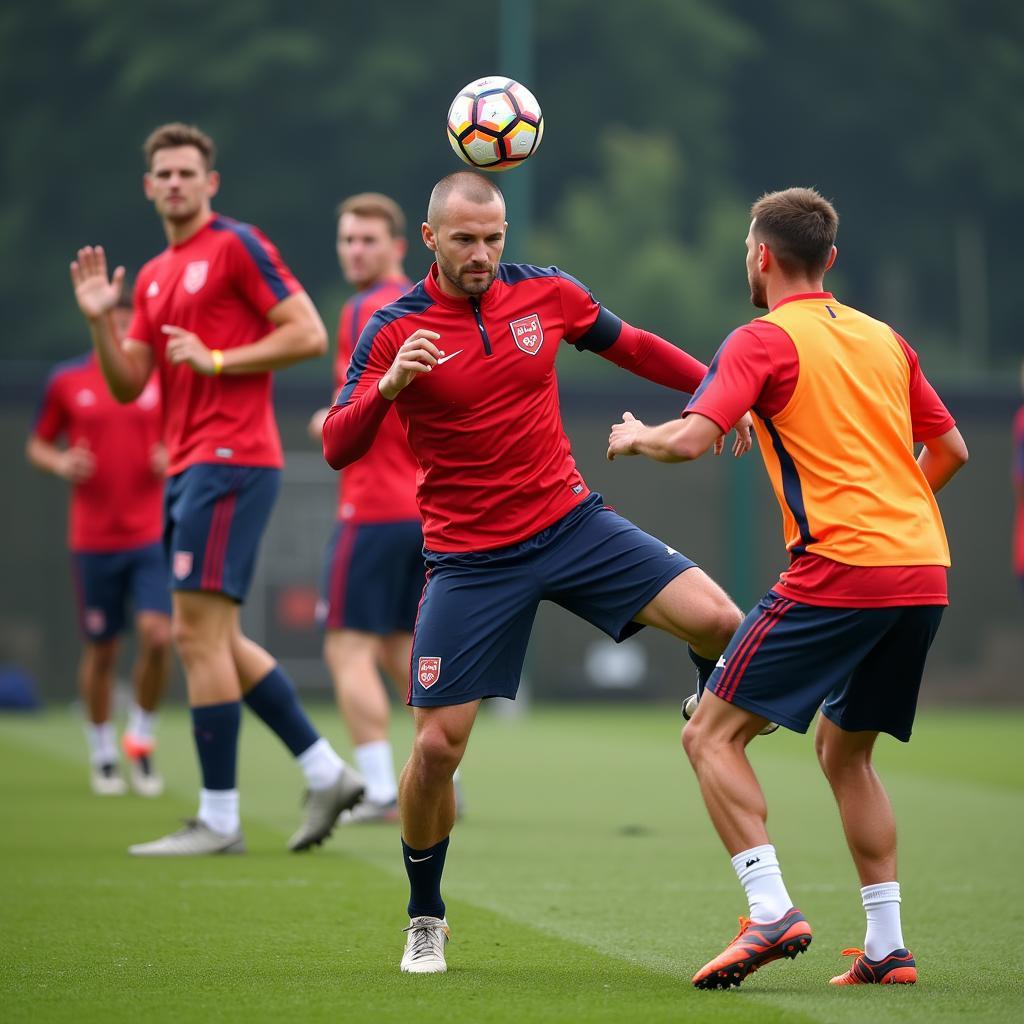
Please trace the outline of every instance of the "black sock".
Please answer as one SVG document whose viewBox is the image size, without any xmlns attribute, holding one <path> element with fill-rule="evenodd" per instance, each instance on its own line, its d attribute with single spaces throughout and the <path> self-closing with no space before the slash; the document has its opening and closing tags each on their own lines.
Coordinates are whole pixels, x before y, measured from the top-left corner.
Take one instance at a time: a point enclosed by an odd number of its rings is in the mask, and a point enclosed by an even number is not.
<svg viewBox="0 0 1024 1024">
<path fill-rule="evenodd" d="M 690 659 L 696 667 L 698 680 L 697 693 L 699 699 L 703 692 L 707 682 L 715 668 L 716 662 L 713 660 L 705 658 L 695 652 L 689 645 L 687 649 Z"/>
<path fill-rule="evenodd" d="M 280 666 L 276 665 L 270 672 L 244 695 L 244 700 L 249 707 L 282 741 L 293 755 L 297 757 L 311 747 L 320 737 L 300 705 L 294 685 Z"/>
<path fill-rule="evenodd" d="M 408 906 L 409 917 L 427 916 L 445 918 L 445 905 L 440 893 L 440 884 L 450 837 L 446 837 L 441 841 L 427 850 L 414 850 L 402 839 L 403 858 L 410 884 L 410 898 Z"/>
<path fill-rule="evenodd" d="M 237 748 L 241 717 L 241 705 L 238 700 L 225 703 L 191 708 L 195 743 L 200 762 L 203 787 L 208 790 L 231 790 L 236 788 Z"/>
</svg>

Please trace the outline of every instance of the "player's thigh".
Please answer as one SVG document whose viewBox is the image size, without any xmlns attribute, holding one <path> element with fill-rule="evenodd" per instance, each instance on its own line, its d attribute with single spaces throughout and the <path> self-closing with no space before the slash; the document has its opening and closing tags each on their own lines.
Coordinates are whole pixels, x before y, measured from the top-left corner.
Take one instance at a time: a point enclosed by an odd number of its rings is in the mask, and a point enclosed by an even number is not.
<svg viewBox="0 0 1024 1024">
<path fill-rule="evenodd" d="M 96 643 L 106 641 L 119 635 L 125 627 L 130 579 L 127 559 L 122 552 L 84 553 L 72 553 L 73 574 L 78 602 L 80 627 L 85 640 Z"/>
<path fill-rule="evenodd" d="M 382 655 L 383 643 L 381 638 L 375 634 L 352 629 L 330 629 L 325 633 L 324 642 L 325 659 L 335 676 L 364 674 L 368 671 L 375 672 Z"/>
<path fill-rule="evenodd" d="M 406 703 L 419 707 L 458 705 L 497 695 L 513 699 L 517 692 L 529 638 L 540 597 L 539 585 L 529 565 L 458 565 L 459 558 L 443 556 L 445 564 L 435 564 L 427 576 L 413 638 L 410 680 Z"/>
<path fill-rule="evenodd" d="M 381 666 L 396 688 L 396 692 L 403 696 L 407 691 L 409 679 L 412 652 L 413 634 L 409 632 L 395 632 L 383 638 L 380 659 Z"/>
<path fill-rule="evenodd" d="M 238 604 L 226 595 L 201 591 L 175 590 L 172 595 L 172 629 L 174 638 L 179 647 L 185 644 L 198 651 L 209 650 L 219 650 L 231 652 L 234 635 L 238 628 Z"/>
<path fill-rule="evenodd" d="M 724 647 L 735 632 L 743 618 L 742 613 L 721 587 L 702 570 L 696 566 L 670 580 L 658 594 L 635 617 L 637 622 L 658 628 L 690 643 L 712 640 Z"/>
<path fill-rule="evenodd" d="M 894 618 L 890 609 L 827 608 L 799 603 L 769 591 L 742 623 L 727 646 L 705 688 L 721 700 L 802 733 L 806 731 L 824 697 L 845 684 Z"/>
<path fill-rule="evenodd" d="M 595 494 L 565 518 L 538 558 L 538 566 L 543 578 L 545 597 L 590 622 L 617 641 L 624 639 L 640 630 L 644 624 L 637 616 L 674 580 L 695 570 L 695 563 L 601 503 L 600 495 Z"/>
<path fill-rule="evenodd" d="M 829 693 L 822 706 L 822 713 L 839 728 L 849 732 L 874 731 L 888 733 L 903 741 L 910 740 L 927 655 L 941 622 L 944 606 L 920 605 L 887 610 L 893 613 L 893 621 L 859 663 L 849 679 Z"/>
<path fill-rule="evenodd" d="M 280 487 L 280 471 L 272 468 L 199 464 L 188 468 L 170 482 L 165 535 L 169 540 L 172 589 L 221 593 L 241 603 L 247 595 L 254 570 L 260 542 Z"/>
</svg>

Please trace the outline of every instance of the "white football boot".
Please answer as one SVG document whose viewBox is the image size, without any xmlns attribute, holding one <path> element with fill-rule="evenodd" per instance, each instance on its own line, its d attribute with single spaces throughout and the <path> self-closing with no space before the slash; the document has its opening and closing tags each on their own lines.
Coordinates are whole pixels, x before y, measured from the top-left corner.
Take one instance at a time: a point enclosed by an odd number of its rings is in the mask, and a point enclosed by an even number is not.
<svg viewBox="0 0 1024 1024">
<path fill-rule="evenodd" d="M 215 831 L 197 818 L 185 820 L 184 828 L 151 842 L 130 846 L 128 852 L 134 856 L 197 856 L 214 854 L 245 853 L 246 846 L 241 830 L 228 834 Z"/>
<path fill-rule="evenodd" d="M 404 929 L 407 934 L 406 946 L 401 962 L 401 971 L 405 973 L 444 973 L 447 969 L 445 954 L 445 948 L 450 936 L 447 920 L 429 916 L 411 918 L 408 928 Z"/>
<path fill-rule="evenodd" d="M 117 763 L 95 764 L 91 765 L 90 780 L 91 788 L 94 794 L 102 796 L 119 796 L 127 793 L 128 787 L 126 782 L 119 772 Z"/>
</svg>

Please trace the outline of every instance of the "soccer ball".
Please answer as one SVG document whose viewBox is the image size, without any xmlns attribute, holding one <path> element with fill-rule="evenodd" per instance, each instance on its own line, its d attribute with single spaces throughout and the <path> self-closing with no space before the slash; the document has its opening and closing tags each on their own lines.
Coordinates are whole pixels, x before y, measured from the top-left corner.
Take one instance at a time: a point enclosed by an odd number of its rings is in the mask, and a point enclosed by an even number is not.
<svg viewBox="0 0 1024 1024">
<path fill-rule="evenodd" d="M 447 136 L 454 151 L 466 163 L 485 171 L 503 171 L 521 164 L 537 150 L 543 136 L 544 123 L 540 106 L 531 92 L 518 82 L 504 77 L 488 77 L 471 82 L 460 91 L 451 104 L 447 120 Z"/>
</svg>

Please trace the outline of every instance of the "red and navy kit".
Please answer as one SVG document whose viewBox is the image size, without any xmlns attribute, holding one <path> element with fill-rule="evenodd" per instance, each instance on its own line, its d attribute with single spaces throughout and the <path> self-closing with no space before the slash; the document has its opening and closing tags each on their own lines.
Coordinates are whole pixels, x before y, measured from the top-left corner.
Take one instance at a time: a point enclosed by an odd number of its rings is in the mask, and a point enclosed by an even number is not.
<svg viewBox="0 0 1024 1024">
<path fill-rule="evenodd" d="M 135 312 L 127 338 L 151 346 L 160 376 L 165 405 L 164 438 L 169 457 L 168 475 L 172 476 L 197 463 L 276 467 L 283 465 L 281 447 L 271 399 L 271 373 L 200 375 L 184 364 L 172 366 L 164 357 L 168 337 L 161 329 L 166 324 L 194 332 L 208 348 L 226 350 L 256 342 L 273 329 L 266 313 L 301 288 L 270 241 L 256 228 L 216 214 L 184 243 L 171 246 L 141 268 L 135 286 Z"/>
<path fill-rule="evenodd" d="M 379 423 L 395 408 L 422 470 L 418 499 L 424 525 L 427 578 L 415 626 L 408 702 L 415 706 L 454 705 L 493 696 L 515 697 L 531 628 L 541 599 L 555 601 L 620 641 L 641 628 L 633 617 L 693 562 L 604 506 L 600 495 L 591 493 L 577 470 L 561 423 L 554 363 L 563 340 L 598 353 L 633 372 L 680 391 L 694 391 L 707 367 L 666 341 L 632 327 L 601 306 L 582 284 L 556 269 L 502 264 L 491 287 L 479 298 L 455 298 L 441 291 L 435 266 L 424 282 L 373 317 L 360 337 L 344 388 L 324 427 L 324 455 L 335 468 L 350 463 L 369 447 Z M 417 378 L 390 403 L 376 386 L 404 341 L 419 327 L 436 332 L 443 355 L 432 371 Z"/>
<path fill-rule="evenodd" d="M 63 435 L 70 447 L 88 447 L 95 459 L 95 474 L 89 479 L 72 487 L 68 540 L 71 551 L 107 552 L 138 548 L 161 539 L 163 480 L 152 468 L 153 451 L 161 439 L 161 398 L 159 382 L 154 374 L 136 400 L 123 406 L 111 396 L 95 355 L 91 353 L 58 365 L 49 376 L 34 428 L 35 435 L 51 444 Z"/>
<path fill-rule="evenodd" d="M 766 421 L 784 409 L 792 397 L 800 369 L 795 347 L 787 333 L 774 324 L 756 320 L 731 332 L 712 361 L 708 374 L 687 407 L 686 414 L 699 413 L 727 432 L 748 409 Z M 838 607 L 883 607 L 913 604 L 947 604 L 946 568 L 942 566 L 870 566 L 848 565 L 811 553 L 796 555 L 774 589 L 787 599 L 815 605 Z M 917 353 L 896 333 L 910 368 L 909 403 L 915 441 L 920 442 L 940 436 L 956 423 L 921 370 Z M 832 299 L 831 293 L 792 296 L 787 302 L 813 297 Z"/>
<path fill-rule="evenodd" d="M 347 465 L 367 451 L 381 422 L 394 405 L 422 471 L 418 499 L 427 549 L 439 552 L 487 550 L 517 543 L 561 519 L 591 493 L 576 468 L 561 421 L 554 364 L 562 340 L 593 351 L 659 383 L 692 393 L 707 367 L 671 344 L 628 325 L 598 303 L 581 283 L 556 269 L 502 263 L 492 285 L 479 299 L 455 298 L 440 290 L 436 268 L 403 298 L 376 313 L 364 330 L 352 359 L 346 383 L 324 426 L 324 454 L 334 469 Z M 404 341 L 419 327 L 437 332 L 443 357 L 430 373 L 421 376 L 389 403 L 376 387 Z"/>
<path fill-rule="evenodd" d="M 1012 475 L 1017 494 L 1013 546 L 1013 558 L 1014 570 L 1024 584 L 1024 407 L 1021 407 L 1015 416 L 1013 428 L 1013 466 Z"/>
<path fill-rule="evenodd" d="M 339 477 L 338 520 L 360 524 L 420 519 L 415 497 L 419 467 L 411 451 L 401 423 L 396 415 L 389 415 L 381 423 L 371 448 L 363 457 L 348 465 Z M 336 356 L 334 365 L 336 396 L 343 388 L 355 346 L 366 324 L 377 310 L 397 300 L 409 290 L 413 283 L 404 277 L 385 280 L 358 292 L 345 303 L 339 318 Z"/>
</svg>

